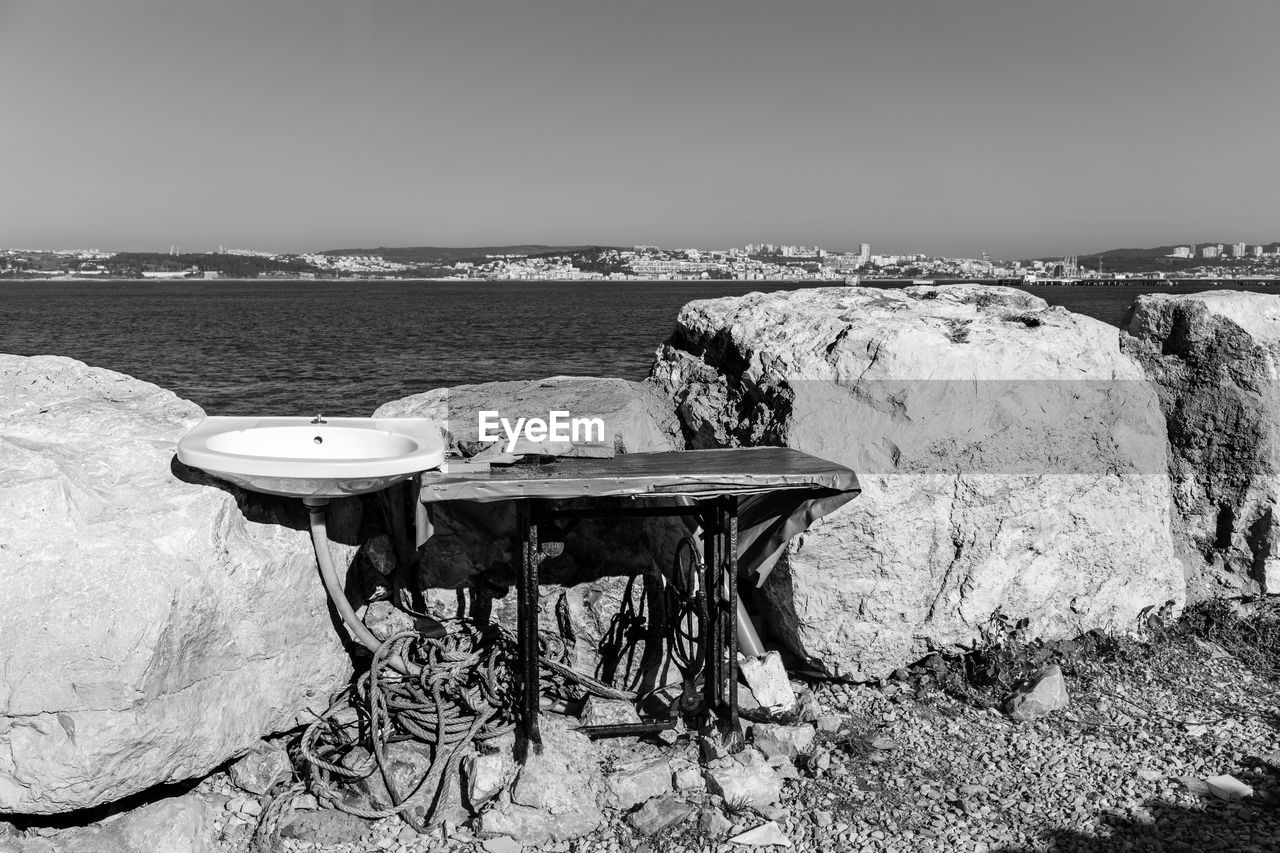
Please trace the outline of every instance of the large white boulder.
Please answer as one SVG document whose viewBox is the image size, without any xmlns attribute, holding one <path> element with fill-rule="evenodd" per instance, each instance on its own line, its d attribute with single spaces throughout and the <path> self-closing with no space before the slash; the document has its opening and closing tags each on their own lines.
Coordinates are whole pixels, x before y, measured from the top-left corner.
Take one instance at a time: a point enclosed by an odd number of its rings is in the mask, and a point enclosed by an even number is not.
<svg viewBox="0 0 1280 853">
<path fill-rule="evenodd" d="M 659 352 L 651 379 L 673 395 L 690 446 L 785 445 L 850 466 L 858 473 L 864 493 L 796 539 L 754 598 L 774 636 L 831 672 L 857 677 L 878 677 L 939 647 L 972 642 L 996 610 L 1013 619 L 1028 618 L 1033 632 L 1048 637 L 1095 627 L 1129 628 L 1143 608 L 1184 599 L 1182 571 L 1172 548 L 1164 419 L 1138 364 L 1120 352 L 1117 330 L 1013 289 L 962 285 L 897 289 L 831 288 L 692 302 L 681 311 L 673 337 Z"/>
<path fill-rule="evenodd" d="M 349 675 L 350 663 L 331 620 L 299 502 L 248 495 L 175 462 L 176 441 L 203 415 L 197 406 L 153 385 L 65 358 L 0 355 L 0 738 L 0 813 L 57 813 L 112 801 L 164 782 L 202 775 L 254 745 L 263 735 L 290 728 L 324 707 L 329 692 Z M 359 515 L 355 500 L 331 504 L 335 562 L 345 567 Z"/>
<path fill-rule="evenodd" d="M 1191 295 L 1153 294 L 1140 297 L 1127 314 L 1122 330 L 1122 349 L 1141 363 L 1158 389 L 1168 425 L 1177 541 L 1185 553 L 1193 597 L 1205 597 L 1241 589 L 1280 594 L 1280 543 L 1277 539 L 1276 507 L 1280 484 L 1280 296 L 1258 293 L 1216 291 Z"/>
</svg>

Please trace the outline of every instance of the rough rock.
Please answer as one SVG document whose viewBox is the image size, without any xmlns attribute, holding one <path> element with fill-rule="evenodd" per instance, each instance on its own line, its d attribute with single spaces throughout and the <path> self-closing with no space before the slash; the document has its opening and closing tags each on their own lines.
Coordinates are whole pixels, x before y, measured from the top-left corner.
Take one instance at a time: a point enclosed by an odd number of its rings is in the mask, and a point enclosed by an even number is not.
<svg viewBox="0 0 1280 853">
<path fill-rule="evenodd" d="M 731 843 L 747 846 L 775 846 L 789 848 L 793 846 L 791 841 L 776 822 L 772 820 L 730 838 Z"/>
<path fill-rule="evenodd" d="M 432 755 L 430 746 L 415 740 L 405 740 L 387 744 L 384 750 L 385 772 L 389 776 L 400 798 L 412 797 L 414 804 L 406 811 L 420 821 L 425 820 L 431 804 L 431 797 L 423 793 L 413 796 L 430 771 Z M 459 825 L 469 819 L 470 813 L 463 803 L 463 791 L 464 783 L 460 774 L 454 774 L 436 798 L 435 810 L 431 817 L 431 825 L 435 826 L 447 820 Z M 356 781 L 352 789 L 364 801 L 356 803 L 367 808 L 380 809 L 390 807 L 393 803 L 383 772 L 376 771 Z M 343 762 L 350 767 L 359 767 L 369 760 L 369 753 L 361 746 L 350 751 Z M 463 755 L 460 763 L 466 763 L 471 756 Z"/>
<path fill-rule="evenodd" d="M 352 843 L 358 841 L 369 831 L 370 823 L 363 819 L 335 808 L 323 808 L 323 809 L 293 812 L 282 824 L 280 833 L 283 838 L 291 838 L 314 843 L 329 844 Z"/>
<path fill-rule="evenodd" d="M 753 749 L 746 749 L 737 755 L 719 759 L 708 764 L 704 771 L 708 789 L 711 793 L 719 795 L 727 803 L 760 809 L 778 801 L 781 795 L 783 779 L 761 754 Z"/>
<path fill-rule="evenodd" d="M 637 832 L 643 835 L 655 835 L 682 823 L 693 814 L 694 808 L 691 804 L 681 801 L 672 793 L 648 801 L 640 808 L 628 816 L 628 821 Z"/>
<path fill-rule="evenodd" d="M 672 773 L 672 785 L 675 790 L 681 792 L 706 790 L 706 782 L 702 775 L 701 768 L 690 761 L 682 758 L 676 758 L 671 761 Z"/>
<path fill-rule="evenodd" d="M 552 715 L 541 718 L 542 751 L 528 756 L 510 793 L 510 801 L 493 806 L 481 816 L 481 830 L 488 834 L 511 836 L 526 843 L 542 843 L 548 838 L 558 841 L 575 838 L 592 831 L 602 822 L 603 816 L 596 799 L 602 783 L 598 751 L 586 736 L 570 729 L 565 722 Z"/>
<path fill-rule="evenodd" d="M 200 776 L 254 745 L 266 734 L 291 728 L 325 707 L 330 691 L 347 678 L 351 665 L 331 621 L 300 502 L 249 494 L 180 465 L 174 457 L 177 440 L 203 416 L 199 407 L 153 385 L 65 358 L 0 355 L 0 559 L 6 592 L 0 600 L 0 813 L 54 813 L 110 802 L 159 783 Z M 353 556 L 360 504 L 352 500 L 331 503 L 329 525 L 335 561 L 342 570 Z"/>
<path fill-rule="evenodd" d="M 293 774 L 293 768 L 285 747 L 279 742 L 263 741 L 251 748 L 247 754 L 233 764 L 229 769 L 230 780 L 239 788 L 253 794 L 261 796 L 277 784 L 289 780 Z"/>
<path fill-rule="evenodd" d="M 1235 590 L 1280 593 L 1280 538 L 1275 535 L 1277 497 L 1280 483 L 1280 296 L 1255 293 L 1217 291 L 1188 295 L 1154 294 L 1140 296 L 1123 320 L 1121 348 L 1140 362 L 1158 390 L 1168 429 L 1176 540 L 1186 560 L 1192 597 L 1219 595 Z"/>
<path fill-rule="evenodd" d="M 522 846 L 519 842 L 508 836 L 499 836 L 494 838 L 488 839 L 482 842 L 482 846 L 487 853 L 520 853 Z"/>
<path fill-rule="evenodd" d="M 673 779 L 671 767 L 665 757 L 620 765 L 606 776 L 607 785 L 617 808 L 626 811 L 637 805 L 664 794 L 672 790 Z"/>
<path fill-rule="evenodd" d="M 816 734 L 814 726 L 808 724 L 791 726 L 778 724 L 758 723 L 753 726 L 753 743 L 768 760 L 777 757 L 793 758 L 810 750 Z"/>
<path fill-rule="evenodd" d="M 627 700 L 607 699 L 592 695 L 585 700 L 578 721 L 584 726 L 624 725 L 641 723 L 641 719 L 633 702 Z"/>
<path fill-rule="evenodd" d="M 778 716 L 791 710 L 796 702 L 796 697 L 779 654 L 776 650 L 757 657 L 739 659 L 739 669 L 743 680 L 747 686 L 752 698 L 766 716 Z"/>
<path fill-rule="evenodd" d="M 154 853 L 159 850 L 168 853 L 204 853 L 215 849 L 213 818 L 215 808 L 204 798 L 194 793 L 148 804 L 102 823 L 68 829 L 46 838 L 15 839 L 9 842 L 16 853 Z M 0 838 L 0 851 L 6 850 L 4 841 Z"/>
<path fill-rule="evenodd" d="M 699 831 L 711 838 L 722 838 L 732 830 L 734 824 L 716 809 L 708 809 L 701 814 L 699 820 Z"/>
<path fill-rule="evenodd" d="M 1016 689 L 1006 702 L 1006 709 L 1011 718 L 1018 721 L 1028 721 L 1037 719 L 1057 710 L 1065 709 L 1069 704 L 1069 697 L 1062 671 L 1058 665 L 1051 665 L 1043 670 L 1025 684 Z"/>
<path fill-rule="evenodd" d="M 1253 796 L 1254 789 L 1233 776 L 1226 774 L 1206 778 L 1204 782 L 1211 794 L 1219 799 L 1230 802 Z"/>
<path fill-rule="evenodd" d="M 690 447 L 784 445 L 850 466 L 859 476 L 863 493 L 798 536 L 753 599 L 778 641 L 834 674 L 878 678 L 939 648 L 972 643 L 995 611 L 1029 620 L 1032 635 L 1056 637 L 1095 627 L 1127 629 L 1145 607 L 1183 600 L 1183 580 L 1172 542 L 1164 421 L 1156 394 L 1136 362 L 1120 351 L 1116 329 L 1013 289 L 959 285 L 883 289 L 844 287 L 697 301 L 683 307 L 672 339 L 660 350 L 650 379 L 673 394 Z"/>
<path fill-rule="evenodd" d="M 488 754 L 471 756 L 465 763 L 466 785 L 467 800 L 472 810 L 478 810 L 485 803 L 497 796 L 506 786 L 515 773 L 515 766 L 510 754 L 503 750 Z"/>
</svg>

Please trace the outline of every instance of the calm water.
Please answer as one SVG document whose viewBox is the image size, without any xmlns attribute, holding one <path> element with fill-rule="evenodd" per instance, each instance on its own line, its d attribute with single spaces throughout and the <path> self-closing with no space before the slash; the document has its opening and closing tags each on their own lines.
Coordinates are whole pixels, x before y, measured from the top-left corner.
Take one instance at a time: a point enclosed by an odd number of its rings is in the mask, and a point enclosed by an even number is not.
<svg viewBox="0 0 1280 853">
<path fill-rule="evenodd" d="M 656 347 L 669 335 L 680 306 L 693 299 L 737 295 L 757 290 L 795 290 L 798 284 L 711 282 L 650 283 L 456 282 L 217 282 L 0 282 L 0 353 L 64 355 L 157 383 L 217 414 L 249 413 L 367 415 L 383 402 L 437 387 L 485 381 L 538 378 L 560 374 L 644 378 Z M 1026 287 L 1052 303 L 1117 325 L 1137 294 L 1156 291 L 1190 293 L 1208 289 L 1204 284 L 1169 287 Z"/>
</svg>

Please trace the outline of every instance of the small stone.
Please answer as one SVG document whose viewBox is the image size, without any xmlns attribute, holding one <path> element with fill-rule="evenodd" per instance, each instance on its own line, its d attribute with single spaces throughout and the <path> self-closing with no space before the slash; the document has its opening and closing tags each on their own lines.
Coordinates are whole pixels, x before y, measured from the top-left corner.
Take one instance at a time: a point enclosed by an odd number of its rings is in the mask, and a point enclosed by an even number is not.
<svg viewBox="0 0 1280 853">
<path fill-rule="evenodd" d="M 700 768 L 690 763 L 682 762 L 673 768 L 673 785 L 676 791 L 690 791 L 703 790 L 707 787 Z"/>
<path fill-rule="evenodd" d="M 700 752 L 703 762 L 706 763 L 724 758 L 729 755 L 728 751 L 718 739 L 706 736 L 702 736 L 699 740 Z"/>
<path fill-rule="evenodd" d="M 816 727 L 818 732 L 833 734 L 839 732 L 843 724 L 843 719 L 838 715 L 832 714 L 820 715 L 816 722 Z"/>
<path fill-rule="evenodd" d="M 769 821 L 761 825 L 731 838 L 730 842 L 742 845 L 755 846 L 776 845 L 789 848 L 793 846 L 789 838 L 774 821 Z"/>
<path fill-rule="evenodd" d="M 704 772 L 709 792 L 722 796 L 726 803 L 760 808 L 777 802 L 781 795 L 783 779 L 768 763 L 760 753 L 752 749 L 746 749 L 737 756 L 721 759 L 708 765 Z"/>
<path fill-rule="evenodd" d="M 673 793 L 649 800 L 627 818 L 635 830 L 644 835 L 654 835 L 682 823 L 692 815 L 694 810 L 693 806 L 679 800 Z"/>
<path fill-rule="evenodd" d="M 244 803 L 238 813 L 244 815 L 255 817 L 261 814 L 262 810 L 262 806 L 261 802 L 255 799 L 249 798 Z"/>
<path fill-rule="evenodd" d="M 869 744 L 872 749 L 883 751 L 890 751 L 898 748 L 898 744 L 891 738 L 887 736 L 879 735 L 870 740 Z"/>
<path fill-rule="evenodd" d="M 1062 672 L 1059 666 L 1053 665 L 1044 669 L 1028 682 L 1017 688 L 1011 696 L 1006 699 L 1005 708 L 1010 717 L 1018 721 L 1028 721 L 1037 719 L 1050 713 L 1068 707 L 1069 697 Z"/>
<path fill-rule="evenodd" d="M 740 660 L 740 672 L 750 691 L 761 709 L 775 716 L 783 714 L 793 709 L 796 703 L 796 697 L 778 652 L 769 652 L 757 658 L 745 658 Z"/>
<path fill-rule="evenodd" d="M 627 700 L 607 699 L 592 695 L 587 698 L 579 715 L 579 721 L 582 726 L 595 726 L 637 724 L 642 721 L 633 703 Z"/>
<path fill-rule="evenodd" d="M 522 850 L 523 844 L 508 836 L 498 836 L 498 837 L 487 839 L 482 842 L 482 847 L 489 853 L 518 853 Z"/>
<path fill-rule="evenodd" d="M 1228 774 L 1206 778 L 1204 782 L 1210 793 L 1219 799 L 1226 801 L 1235 801 L 1252 796 L 1254 792 L 1253 788 Z"/>
<path fill-rule="evenodd" d="M 779 756 L 794 758 L 803 753 L 807 753 L 812 746 L 815 736 L 815 727 L 807 724 L 791 726 L 765 723 L 758 723 L 753 728 L 754 745 L 768 758 Z"/>
<path fill-rule="evenodd" d="M 805 689 L 798 694 L 795 707 L 794 720 L 799 723 L 815 723 L 821 715 L 821 708 L 816 698 L 810 690 Z"/>
<path fill-rule="evenodd" d="M 497 752 L 492 754 L 472 756 L 465 762 L 467 798 L 472 811 L 478 811 L 481 806 L 496 796 L 503 790 L 515 771 L 514 765 L 505 752 Z"/>
<path fill-rule="evenodd" d="M 333 844 L 350 843 L 360 840 L 369 829 L 370 824 L 363 819 L 337 809 L 327 808 L 313 811 L 294 812 L 281 827 L 281 836 L 314 843 Z"/>
<path fill-rule="evenodd" d="M 280 744 L 262 740 L 229 768 L 230 779 L 235 786 L 254 795 L 262 796 L 278 784 L 290 780 L 293 775 L 293 769 L 285 748 Z"/>
<path fill-rule="evenodd" d="M 712 838 L 722 838 L 732 830 L 733 823 L 717 810 L 712 809 L 703 812 L 699 820 L 699 827 L 700 831 Z"/>
<path fill-rule="evenodd" d="M 672 790 L 673 773 L 665 758 L 660 758 L 644 762 L 621 766 L 607 776 L 607 784 L 617 803 L 619 809 L 626 811 L 655 797 L 660 796 Z"/>
<path fill-rule="evenodd" d="M 833 822 L 833 816 L 832 812 L 824 810 L 815 810 L 811 815 L 812 820 L 815 825 L 821 828 L 825 828 L 831 826 Z"/>
</svg>

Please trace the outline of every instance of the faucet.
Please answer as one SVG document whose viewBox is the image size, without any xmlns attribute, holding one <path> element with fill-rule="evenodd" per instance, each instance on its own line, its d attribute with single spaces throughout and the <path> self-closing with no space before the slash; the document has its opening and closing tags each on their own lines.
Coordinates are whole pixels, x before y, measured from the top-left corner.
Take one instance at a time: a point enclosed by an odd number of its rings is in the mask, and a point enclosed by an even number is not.
<svg viewBox="0 0 1280 853">
<path fill-rule="evenodd" d="M 310 421 L 311 424 L 326 424 L 327 422 L 324 418 L 322 414 L 317 414 L 315 418 Z"/>
</svg>

